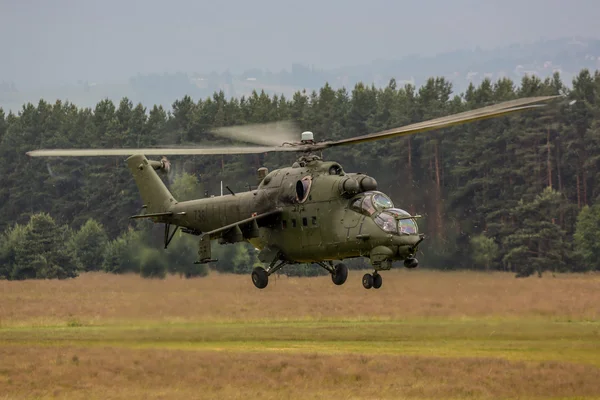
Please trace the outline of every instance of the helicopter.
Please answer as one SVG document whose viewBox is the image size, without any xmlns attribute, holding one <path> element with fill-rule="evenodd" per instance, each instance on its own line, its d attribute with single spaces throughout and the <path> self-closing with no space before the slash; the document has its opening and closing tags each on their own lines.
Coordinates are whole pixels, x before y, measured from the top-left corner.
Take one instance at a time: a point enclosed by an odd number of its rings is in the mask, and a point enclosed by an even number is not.
<svg viewBox="0 0 600 400">
<path fill-rule="evenodd" d="M 31 157 L 127 156 L 126 163 L 139 190 L 145 213 L 129 217 L 133 219 L 145 218 L 164 225 L 164 248 L 168 246 L 179 228 L 184 233 L 198 236 L 198 263 L 215 262 L 211 253 L 211 242 L 216 239 L 220 245 L 248 241 L 258 250 L 258 259 L 268 267 L 255 267 L 250 275 L 256 289 L 268 287 L 269 276 L 289 264 L 316 264 L 328 271 L 335 285 L 344 285 L 348 276 L 348 268 L 342 261 L 363 256 L 369 259 L 374 272 L 363 274 L 362 284 L 365 289 L 379 289 L 382 285 L 381 271 L 391 270 L 393 261 L 403 261 L 405 268 L 418 268 L 417 251 L 425 236 L 419 229 L 417 221 L 420 217 L 397 207 L 389 196 L 379 190 L 376 179 L 363 173 L 346 172 L 340 163 L 323 159 L 318 153 L 330 148 L 410 135 L 543 107 L 543 103 L 561 96 L 542 96 L 517 99 L 464 112 L 366 135 L 334 141 L 315 141 L 313 132 L 302 132 L 300 141 L 283 141 L 281 137 L 274 139 L 261 134 L 268 126 L 243 126 L 222 128 L 215 133 L 260 145 L 253 146 L 198 148 L 43 149 L 26 152 Z M 299 153 L 297 160 L 290 166 L 270 171 L 263 166 L 257 170 L 258 185 L 256 189 L 235 193 L 229 187 L 230 194 L 180 202 L 173 197 L 158 173 L 171 170 L 167 155 L 258 154 L 272 152 L 288 152 Z M 145 156 L 160 155 L 161 160 L 150 160 Z"/>
</svg>

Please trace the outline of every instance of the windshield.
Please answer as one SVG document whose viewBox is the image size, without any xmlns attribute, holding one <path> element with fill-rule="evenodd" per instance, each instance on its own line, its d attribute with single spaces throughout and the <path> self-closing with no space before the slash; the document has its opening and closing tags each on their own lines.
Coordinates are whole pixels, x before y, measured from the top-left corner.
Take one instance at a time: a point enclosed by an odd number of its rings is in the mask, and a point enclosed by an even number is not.
<svg viewBox="0 0 600 400">
<path fill-rule="evenodd" d="M 375 223 L 383 230 L 388 233 L 412 235 L 418 233 L 418 227 L 414 218 L 411 217 L 409 213 L 404 210 L 395 208 L 390 208 L 378 214 L 374 217 Z"/>
<path fill-rule="evenodd" d="M 390 198 L 386 195 L 380 192 L 373 191 L 369 191 L 361 194 L 351 200 L 350 205 L 351 209 L 365 215 L 371 216 L 378 211 L 381 211 L 392 208 L 394 206 Z"/>
<path fill-rule="evenodd" d="M 412 219 L 403 219 L 398 221 L 398 228 L 400 233 L 403 234 L 417 234 L 418 232 L 418 228 L 416 222 Z"/>
<path fill-rule="evenodd" d="M 381 212 L 374 219 L 375 223 L 386 232 L 391 233 L 398 233 L 398 229 L 396 220 L 392 215 L 385 212 Z"/>
<path fill-rule="evenodd" d="M 377 210 L 382 210 L 386 209 L 391 208 L 394 206 L 390 198 L 385 195 L 381 193 L 375 193 L 372 198 L 373 199 L 373 203 L 375 206 Z"/>
<path fill-rule="evenodd" d="M 406 234 L 410 235 L 418 233 L 418 227 L 414 218 L 406 210 L 395 208 L 390 198 L 386 195 L 377 191 L 367 191 L 357 196 L 350 200 L 350 209 L 364 215 L 371 216 L 376 224 L 385 232 L 393 234 Z"/>
</svg>

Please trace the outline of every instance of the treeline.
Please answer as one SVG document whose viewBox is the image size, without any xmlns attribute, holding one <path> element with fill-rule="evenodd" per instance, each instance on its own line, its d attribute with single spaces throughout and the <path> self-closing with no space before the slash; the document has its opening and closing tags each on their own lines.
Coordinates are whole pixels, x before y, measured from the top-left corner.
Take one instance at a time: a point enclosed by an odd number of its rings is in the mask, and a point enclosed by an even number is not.
<svg viewBox="0 0 600 400">
<path fill-rule="evenodd" d="M 196 265 L 197 238 L 180 232 L 175 234 L 168 248 L 164 251 L 163 233 L 147 220 L 139 220 L 111 240 L 102 224 L 93 219 L 89 219 L 76 231 L 66 224 L 60 225 L 47 213 L 41 212 L 32 215 L 26 224 L 15 224 L 8 227 L 0 237 L 0 279 L 18 280 L 29 279 L 61 279 L 77 277 L 80 272 L 101 271 L 118 274 L 135 273 L 147 278 L 164 278 L 168 274 L 189 278 L 207 276 L 210 267 L 205 264 Z M 258 261 L 250 244 L 223 248 L 214 244 L 213 254 L 222 262 L 211 266 L 221 272 L 240 273 L 249 273 Z M 174 196 L 181 198 L 191 198 L 197 190 L 198 180 L 189 174 L 185 173 L 176 178 L 171 188 Z M 307 273 L 300 273 L 296 275 L 307 275 Z"/>
<path fill-rule="evenodd" d="M 63 102 L 26 104 L 17 115 L 0 111 L 0 231 L 12 232 L 15 222 L 26 227 L 33 215 L 42 212 L 51 215 L 57 224 L 77 232 L 90 219 L 99 222 L 110 244 L 138 228 L 127 217 L 140 212 L 141 199 L 122 157 L 30 159 L 24 153 L 35 148 L 142 147 L 161 145 L 222 145 L 231 143 L 208 133 L 214 127 L 292 119 L 303 130 L 312 130 L 317 140 L 346 138 L 463 111 L 518 97 L 564 94 L 568 100 L 544 109 L 403 138 L 326 150 L 323 157 L 341 162 L 346 171 L 365 172 L 377 178 L 381 190 L 391 195 L 397 206 L 425 216 L 420 222 L 421 231 L 427 235 L 419 258 L 425 267 L 511 270 L 520 276 L 546 271 L 583 271 L 600 268 L 600 227 L 595 203 L 600 191 L 600 74 L 582 70 L 568 89 L 557 74 L 545 80 L 527 76 L 518 84 L 508 79 L 486 80 L 458 95 L 444 78 L 430 78 L 423 87 L 399 86 L 392 79 L 384 89 L 358 83 L 351 91 L 323 86 L 319 91 L 295 93 L 291 99 L 254 92 L 250 97 L 227 99 L 222 92 L 196 101 L 187 96 L 175 101 L 171 110 L 132 104 L 126 97 L 117 105 L 106 99 L 90 109 Z M 256 184 L 256 168 L 266 165 L 270 170 L 291 164 L 295 156 L 287 154 L 172 157 L 173 169 L 166 181 L 172 190 L 182 185 L 179 200 L 219 193 L 221 180 L 238 192 Z M 221 260 L 215 268 L 237 272 L 249 272 L 257 257 L 250 246 L 220 246 Z M 146 227 L 153 248 L 162 250 L 162 227 Z M 191 236 L 190 259 L 195 258 L 195 242 Z M 299 274 L 319 269 L 298 267 Z M 93 268 L 105 265 L 98 261 Z"/>
<path fill-rule="evenodd" d="M 183 238 L 167 250 L 162 251 L 157 247 L 152 247 L 152 238 L 147 227 L 140 226 L 136 229 L 130 229 L 113 240 L 109 239 L 101 224 L 91 218 L 77 230 L 73 230 L 66 224 L 60 225 L 47 213 L 37 213 L 32 216 L 26 225 L 17 224 L 5 230 L 0 243 L 0 279 L 18 280 L 29 279 L 61 279 L 77 277 L 80 272 L 99 271 L 114 273 L 137 273 L 144 277 L 153 278 L 163 278 L 169 273 L 188 278 L 208 275 L 208 266 L 194 264 L 194 244 L 189 238 Z"/>
</svg>

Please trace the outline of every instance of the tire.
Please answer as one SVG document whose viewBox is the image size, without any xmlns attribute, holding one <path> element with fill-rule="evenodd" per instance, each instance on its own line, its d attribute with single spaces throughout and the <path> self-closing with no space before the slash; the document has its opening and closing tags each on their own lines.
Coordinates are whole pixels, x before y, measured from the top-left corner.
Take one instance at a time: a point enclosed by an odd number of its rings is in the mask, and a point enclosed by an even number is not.
<svg viewBox="0 0 600 400">
<path fill-rule="evenodd" d="M 379 274 L 374 274 L 373 277 L 373 288 L 377 289 L 381 288 L 382 284 L 382 276 Z"/>
<path fill-rule="evenodd" d="M 331 275 L 332 280 L 335 285 L 341 285 L 345 283 L 347 279 L 348 273 L 348 269 L 346 265 L 342 263 L 335 265 L 334 271 Z"/>
<path fill-rule="evenodd" d="M 371 289 L 373 286 L 373 276 L 370 274 L 365 274 L 362 279 L 362 283 L 364 288 L 367 289 Z"/>
<path fill-rule="evenodd" d="M 261 267 L 256 267 L 253 271 L 251 277 L 252 275 L 252 279 L 254 286 L 260 289 L 264 289 L 268 284 L 268 275 L 265 269 Z"/>
</svg>

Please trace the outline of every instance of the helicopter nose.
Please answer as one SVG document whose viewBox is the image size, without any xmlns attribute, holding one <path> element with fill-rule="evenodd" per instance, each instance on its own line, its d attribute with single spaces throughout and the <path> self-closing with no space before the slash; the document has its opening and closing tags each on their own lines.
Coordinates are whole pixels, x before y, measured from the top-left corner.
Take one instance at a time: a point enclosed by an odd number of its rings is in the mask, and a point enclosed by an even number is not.
<svg viewBox="0 0 600 400">
<path fill-rule="evenodd" d="M 395 257 L 398 259 L 404 259 L 414 253 L 419 243 L 424 240 L 425 235 L 421 233 L 421 234 L 408 235 L 395 237 L 394 240 L 395 247 L 397 250 Z"/>
<path fill-rule="evenodd" d="M 399 246 L 414 246 L 420 243 L 424 238 L 424 234 L 413 234 L 415 235 L 410 235 L 394 236 L 393 239 L 393 244 Z"/>
</svg>

